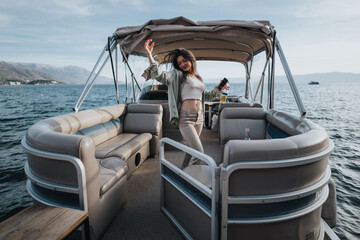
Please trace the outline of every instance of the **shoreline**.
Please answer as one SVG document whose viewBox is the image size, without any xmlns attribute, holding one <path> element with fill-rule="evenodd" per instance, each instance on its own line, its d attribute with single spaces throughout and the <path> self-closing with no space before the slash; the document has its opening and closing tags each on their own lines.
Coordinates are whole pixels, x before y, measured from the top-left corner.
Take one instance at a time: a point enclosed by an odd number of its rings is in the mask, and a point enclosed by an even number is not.
<svg viewBox="0 0 360 240">
<path fill-rule="evenodd" d="M 13 86 L 30 85 L 65 85 L 65 83 L 54 80 L 35 80 L 27 82 L 24 82 L 16 80 L 4 80 L 0 82 L 0 86 Z"/>
</svg>

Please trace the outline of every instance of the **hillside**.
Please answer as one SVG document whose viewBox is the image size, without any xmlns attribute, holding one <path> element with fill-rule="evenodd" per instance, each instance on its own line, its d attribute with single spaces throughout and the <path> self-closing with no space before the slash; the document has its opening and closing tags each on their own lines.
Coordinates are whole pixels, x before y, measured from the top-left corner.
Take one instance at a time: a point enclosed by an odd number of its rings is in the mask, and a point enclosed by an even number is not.
<svg viewBox="0 0 360 240">
<path fill-rule="evenodd" d="M 320 84 L 325 83 L 360 83 L 360 74 L 358 73 L 335 72 L 330 72 L 332 73 L 317 73 L 313 74 L 297 75 L 293 75 L 293 77 L 296 83 L 307 83 L 311 81 L 316 81 L 320 83 Z M 275 76 L 275 81 L 278 82 L 287 82 L 287 77 L 283 75 L 278 75 L 280 76 Z M 237 77 L 239 78 L 234 77 L 230 78 L 228 77 L 229 81 L 231 82 L 232 80 L 236 82 L 240 81 L 240 82 L 244 83 L 246 78 L 242 77 Z M 218 83 L 219 79 L 215 78 L 213 79 L 206 79 L 206 82 L 210 83 Z M 255 82 L 259 80 L 260 76 L 253 78 Z"/>
<path fill-rule="evenodd" d="M 32 85 L 39 84 L 63 84 L 58 78 L 46 73 L 33 70 L 20 68 L 12 65 L 5 62 L 0 62 L 0 85 L 5 85 L 3 84 L 10 85 L 15 85 L 28 84 Z"/>
<path fill-rule="evenodd" d="M 68 84 L 84 84 L 90 75 L 90 71 L 86 69 L 75 66 L 56 67 L 51 65 L 32 63 L 19 63 L 7 62 L 11 65 L 23 69 L 32 70 L 44 73 L 49 74 L 64 82 Z M 113 80 L 110 78 L 100 76 L 96 82 L 104 84 L 113 83 Z"/>
<path fill-rule="evenodd" d="M 353 73 L 339 72 L 333 72 L 329 73 L 320 73 L 301 75 L 293 75 L 295 82 L 304 82 L 317 81 L 321 83 L 360 83 L 360 74 Z M 281 76 L 276 78 L 278 79 L 276 80 L 283 81 L 287 81 L 286 76 Z"/>
<path fill-rule="evenodd" d="M 72 84 L 84 84 L 90 75 L 90 71 L 86 69 L 75 66 L 56 67 L 51 65 L 32 63 L 17 63 L 0 61 L 0 85 L 5 84 L 57 84 L 61 83 Z M 336 72 L 331 73 L 321 73 L 302 75 L 294 75 L 295 83 L 306 83 L 312 81 L 317 81 L 321 83 L 360 83 L 360 74 Z M 95 83 L 102 84 L 113 84 L 113 80 L 111 78 L 100 76 Z M 287 81 L 286 76 L 276 76 L 275 81 L 278 82 L 282 82 Z M 229 78 L 230 82 L 235 81 L 245 82 L 244 77 L 240 77 L 236 78 Z M 207 83 L 216 83 L 220 81 L 216 78 L 212 79 L 205 79 Z M 254 79 L 260 79 L 260 77 L 254 77 Z"/>
</svg>

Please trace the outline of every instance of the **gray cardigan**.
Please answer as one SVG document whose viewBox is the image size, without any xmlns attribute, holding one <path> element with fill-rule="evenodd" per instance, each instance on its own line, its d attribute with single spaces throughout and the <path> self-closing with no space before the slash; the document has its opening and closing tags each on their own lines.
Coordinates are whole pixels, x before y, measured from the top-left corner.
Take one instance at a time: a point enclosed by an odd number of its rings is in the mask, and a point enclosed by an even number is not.
<svg viewBox="0 0 360 240">
<path fill-rule="evenodd" d="M 181 96 L 181 92 L 183 88 L 186 81 L 186 77 L 182 71 L 175 69 L 168 72 L 162 71 L 158 65 L 155 64 L 150 67 L 150 77 L 168 86 L 168 100 L 170 116 L 170 124 L 178 128 L 179 118 L 182 101 Z M 205 108 L 204 104 L 206 100 L 211 100 L 219 95 L 219 90 L 215 87 L 212 91 L 208 92 L 204 91 L 202 96 L 203 108 L 204 110 Z"/>
</svg>

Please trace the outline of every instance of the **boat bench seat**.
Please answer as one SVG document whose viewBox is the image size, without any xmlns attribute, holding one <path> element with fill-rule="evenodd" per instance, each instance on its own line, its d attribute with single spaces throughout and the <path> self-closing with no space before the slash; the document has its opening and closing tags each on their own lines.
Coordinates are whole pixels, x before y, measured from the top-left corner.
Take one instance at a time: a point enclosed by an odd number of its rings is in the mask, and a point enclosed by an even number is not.
<svg viewBox="0 0 360 240">
<path fill-rule="evenodd" d="M 167 162 L 163 161 L 163 181 L 167 184 L 163 191 L 164 207 L 168 213 L 185 229 L 190 229 L 189 233 L 199 236 L 205 236 L 198 233 L 198 229 L 210 229 L 204 212 L 207 208 L 211 220 L 216 221 L 219 215 L 219 231 L 222 239 L 286 239 L 295 234 L 300 239 L 312 238 L 321 240 L 322 228 L 321 215 L 329 216 L 329 221 L 336 223 L 336 214 L 327 214 L 336 212 L 336 207 L 331 209 L 325 214 L 322 207 L 336 206 L 336 194 L 329 194 L 328 182 L 332 173 L 328 164 L 329 156 L 333 149 L 333 144 L 325 130 L 316 124 L 304 118 L 273 110 L 266 111 L 261 107 L 231 106 L 222 109 L 220 116 L 219 137 L 223 147 L 222 163 L 218 165 L 190 165 L 182 170 L 186 174 L 178 173 L 168 167 Z M 187 224 L 189 219 L 203 219 L 198 226 Z M 209 206 L 219 206 L 219 211 L 213 216 Z M 211 195 L 204 196 L 202 187 L 209 188 Z M 167 183 L 168 179 L 178 184 L 179 190 Z M 245 132 L 248 128 L 249 139 L 245 139 Z M 188 198 L 179 198 L 181 194 L 185 194 Z M 197 181 L 187 179 L 187 174 Z M 197 205 L 187 199 L 202 203 Z M 188 209 L 181 211 L 176 209 Z"/>
<path fill-rule="evenodd" d="M 182 136 L 180 130 L 174 126 L 170 124 L 170 113 L 168 104 L 168 100 L 153 100 L 141 99 L 140 98 L 139 103 L 144 104 L 161 104 L 163 109 L 163 117 L 162 121 L 163 125 L 163 137 L 166 137 L 174 140 L 179 142 L 183 142 L 184 141 Z M 178 150 L 170 145 L 166 145 L 165 148 L 167 151 L 176 150 Z"/>
<path fill-rule="evenodd" d="M 252 139 L 266 139 L 266 113 L 264 109 L 259 107 L 227 107 L 223 108 L 219 116 L 219 138 L 220 144 L 224 144 L 230 140 L 237 139 L 245 139 L 245 130 L 248 129 L 249 131 L 249 137 Z"/>
<path fill-rule="evenodd" d="M 330 178 L 330 169 L 328 165 L 328 158 L 334 147 L 325 130 L 318 125 L 304 118 L 273 110 L 266 111 L 260 108 L 226 108 L 222 110 L 220 130 L 221 143 L 224 144 L 223 163 L 220 165 L 223 177 L 221 189 L 222 195 L 222 213 L 229 219 L 237 219 L 235 224 L 228 226 L 225 219 L 222 228 L 227 230 L 228 239 L 241 236 L 248 238 L 247 233 L 241 231 L 248 222 L 257 222 L 259 227 L 266 225 L 266 219 L 270 216 L 278 220 L 273 222 L 272 230 L 278 228 L 279 236 L 288 236 L 287 222 L 279 219 L 285 219 L 287 214 L 299 215 L 292 221 L 296 221 L 296 229 L 290 230 L 299 232 L 299 236 L 306 236 L 310 233 L 314 234 L 316 240 L 319 235 L 321 206 L 328 197 L 327 184 Z M 271 230 L 257 233 L 255 238 L 263 239 L 271 234 Z M 244 139 L 244 128 L 249 128 L 250 141 Z M 247 218 L 254 215 L 258 216 L 250 220 Z M 255 215 L 262 208 L 262 214 Z M 302 224 L 309 221 L 309 225 Z M 281 204 L 282 208 L 276 208 Z"/>
<path fill-rule="evenodd" d="M 81 209 L 88 205 L 89 221 L 96 238 L 99 238 L 105 230 L 112 218 L 124 205 L 127 199 L 127 178 L 151 155 L 158 155 L 158 142 L 162 135 L 162 124 L 163 110 L 161 104 L 120 104 L 98 109 L 81 111 L 43 120 L 30 127 L 24 139 L 27 145 L 34 150 L 28 152 L 28 190 L 33 198 L 48 205 L 63 206 Z M 80 160 L 81 164 L 66 160 L 60 162 L 54 154 L 61 154 L 60 159 L 74 158 Z M 64 186 L 63 189 L 79 189 L 70 194 L 59 190 L 58 186 Z M 86 203 L 80 203 L 83 198 Z M 46 184 L 37 184 L 42 181 Z M 50 191 L 47 185 L 52 186 Z"/>
<path fill-rule="evenodd" d="M 111 158 L 99 159 L 100 175 L 101 184 L 100 191 L 100 195 L 102 196 L 115 185 L 118 181 L 124 177 L 126 177 L 126 175 L 128 171 L 128 166 L 125 161 L 122 160 L 117 157 L 109 157 Z"/>
<path fill-rule="evenodd" d="M 150 133 L 134 134 L 130 134 L 124 133 L 113 138 L 101 144 L 96 147 L 95 156 L 100 159 L 111 157 L 117 157 L 125 161 L 127 161 L 130 157 L 132 155 L 136 152 L 147 143 L 151 140 L 152 136 Z"/>
<path fill-rule="evenodd" d="M 325 150 L 329 147 L 329 137 L 325 130 L 316 124 L 303 118 L 273 110 L 266 111 L 261 108 L 225 108 L 220 116 L 221 120 L 220 131 L 221 143 L 225 144 L 223 154 L 223 161 L 222 166 L 227 167 L 232 164 L 243 162 L 277 161 L 301 158 L 314 155 Z M 240 169 L 232 177 L 236 183 L 234 189 L 230 188 L 230 191 L 237 195 L 240 194 L 248 195 L 279 193 L 303 188 L 313 184 L 320 180 L 324 175 L 327 165 L 328 158 L 326 157 L 310 163 L 291 168 L 280 167 L 276 169 L 260 169 L 258 170 Z M 245 128 L 248 128 L 250 140 L 244 140 Z M 280 179 L 278 177 L 280 173 L 284 178 Z M 282 180 L 287 178 L 287 182 Z M 254 179 L 250 182 L 249 183 L 249 179 Z"/>
</svg>

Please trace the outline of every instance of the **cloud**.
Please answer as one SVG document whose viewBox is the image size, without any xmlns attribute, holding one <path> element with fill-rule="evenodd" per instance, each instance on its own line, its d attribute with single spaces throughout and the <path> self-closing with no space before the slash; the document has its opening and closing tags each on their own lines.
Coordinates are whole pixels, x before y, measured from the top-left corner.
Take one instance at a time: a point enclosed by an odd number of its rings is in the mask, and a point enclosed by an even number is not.
<svg viewBox="0 0 360 240">
<path fill-rule="evenodd" d="M 9 14 L 17 15 L 28 16 L 40 14 L 51 16 L 55 18 L 60 18 L 70 16 L 90 16 L 95 14 L 95 10 L 98 8 L 97 5 L 90 0 L 54 0 L 50 1 L 44 0 L 32 0 L 31 2 L 27 0 L 19 0 L 15 1 L 11 0 L 2 0 L 2 5 L 0 11 L 0 14 L 5 15 L 1 12 L 10 12 Z"/>
<path fill-rule="evenodd" d="M 139 0 L 44 0 L 0 0 L 0 45 L 1 59 L 12 58 L 12 61 L 30 61 L 44 62 L 56 65 L 81 65 L 90 59 L 95 63 L 106 42 L 107 37 L 119 26 L 140 25 L 151 19 L 170 18 L 178 16 L 184 16 L 191 19 L 202 21 L 218 19 L 241 19 L 245 20 L 268 19 L 277 29 L 278 35 L 286 55 L 292 63 L 294 73 L 302 73 L 317 72 L 316 68 L 320 69 L 325 72 L 326 68 L 331 70 L 335 69 L 359 72 L 356 62 L 356 55 L 360 54 L 351 49 L 358 49 L 356 40 L 360 39 L 360 32 L 355 31 L 360 23 L 360 0 L 309 0 L 297 1 L 275 0 L 270 1 L 232 0 L 157 0 L 153 1 Z M 348 66 L 332 62 L 332 58 L 343 63 L 346 58 L 352 59 L 353 65 L 348 60 Z M 210 76 L 214 67 L 210 67 L 209 74 L 203 70 L 201 74 Z M 328 61 L 312 61 L 308 59 L 328 59 Z M 86 62 L 86 66 L 92 65 Z"/>
<path fill-rule="evenodd" d="M 67 14 L 71 15 L 84 16 L 89 16 L 94 14 L 92 10 L 92 5 L 89 1 L 85 0 L 58 0 L 54 1 L 49 1 L 55 4 L 55 12 L 57 11 L 58 13 L 67 15 Z"/>
<path fill-rule="evenodd" d="M 147 10 L 151 7 L 146 4 L 150 1 L 140 0 L 108 0 L 109 3 L 114 6 L 123 5 L 129 5 L 134 7 L 138 10 L 142 11 Z"/>
<path fill-rule="evenodd" d="M 355 17 L 359 19 L 360 13 L 360 1 L 356 0 L 341 0 L 343 1 L 335 0 L 323 0 L 319 1 L 303 1 L 299 3 L 301 5 L 296 6 L 294 13 L 295 16 L 299 18 L 324 19 L 324 20 L 335 19 L 339 21 Z"/>
<path fill-rule="evenodd" d="M 38 10 L 47 14 L 55 15 L 55 17 L 77 16 L 79 17 L 86 16 L 90 16 L 95 14 L 94 10 L 96 7 L 91 1 L 87 0 L 58 0 L 48 1 L 38 0 L 36 1 L 40 3 L 39 4 Z"/>
<path fill-rule="evenodd" d="M 240 3 L 244 1 L 238 0 L 220 0 L 222 1 L 216 0 L 183 0 L 183 2 L 185 2 L 189 3 L 193 5 L 210 6 L 218 6 L 218 5 L 222 6 L 227 5 L 227 6 L 232 5 L 232 6 L 242 4 Z"/>
<path fill-rule="evenodd" d="M 11 24 L 15 19 L 15 17 L 11 15 L 5 14 L 0 12 L 0 27 L 5 27 Z"/>
</svg>

